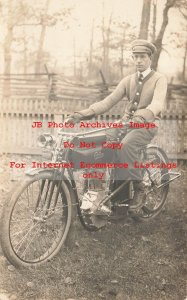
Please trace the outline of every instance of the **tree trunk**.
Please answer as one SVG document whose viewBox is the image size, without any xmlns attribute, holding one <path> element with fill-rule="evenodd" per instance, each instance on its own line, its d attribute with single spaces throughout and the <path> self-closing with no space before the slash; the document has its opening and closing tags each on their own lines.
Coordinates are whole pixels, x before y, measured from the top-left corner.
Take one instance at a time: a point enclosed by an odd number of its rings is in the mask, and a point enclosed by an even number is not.
<svg viewBox="0 0 187 300">
<path fill-rule="evenodd" d="M 157 13 L 157 0 L 153 0 L 153 22 L 152 37 L 152 42 L 154 42 L 156 38 L 156 27 Z"/>
<path fill-rule="evenodd" d="M 23 69 L 25 75 L 27 72 L 27 47 L 25 39 L 24 41 L 24 60 Z"/>
<path fill-rule="evenodd" d="M 88 78 L 90 79 L 92 75 L 93 59 L 93 45 L 94 29 L 94 20 L 93 18 L 91 32 L 90 44 L 89 57 L 88 72 Z"/>
<path fill-rule="evenodd" d="M 74 72 L 74 78 L 76 78 L 77 74 L 77 70 L 76 55 L 76 41 L 74 36 L 73 43 L 73 54 L 74 62 L 73 60 Z"/>
<path fill-rule="evenodd" d="M 111 30 L 112 16 L 112 12 L 109 19 L 109 22 L 106 34 L 106 62 L 105 60 L 106 66 L 105 65 L 106 70 L 106 74 L 108 78 L 109 82 L 110 80 L 110 74 L 111 76 L 110 71 L 109 59 L 110 45 L 110 40 Z"/>
<path fill-rule="evenodd" d="M 152 0 L 143 0 L 143 4 L 141 20 L 139 35 L 139 38 L 142 39 L 147 39 L 148 37 L 150 17 L 151 1 Z"/>
<path fill-rule="evenodd" d="M 104 9 L 104 2 L 103 4 L 103 11 L 102 24 L 102 28 L 103 46 L 103 55 L 102 66 L 102 70 L 104 74 L 105 78 L 109 79 L 110 75 L 109 60 L 109 56 L 110 44 L 109 46 L 110 40 L 111 28 L 112 16 L 112 12 L 110 15 L 109 21 L 107 29 L 105 29 Z"/>
<path fill-rule="evenodd" d="M 106 77 L 106 46 L 105 31 L 105 26 L 104 11 L 104 1 L 103 3 L 103 9 L 102 24 L 102 31 L 103 47 L 103 51 L 102 66 L 102 71 Z"/>
<path fill-rule="evenodd" d="M 26 74 L 27 72 L 27 67 L 28 63 L 27 58 L 27 52 L 28 50 L 27 45 L 27 41 L 25 31 L 23 28 L 23 35 L 24 33 L 23 40 L 24 50 L 22 51 L 24 51 L 23 55 L 24 53 L 23 68 L 23 73 Z"/>
<path fill-rule="evenodd" d="M 124 74 L 123 73 L 124 58 L 124 48 L 125 34 L 125 29 L 123 29 L 123 33 L 121 47 L 120 46 L 121 52 L 120 67 L 121 76 L 122 78 Z"/>
<path fill-rule="evenodd" d="M 4 48 L 4 73 L 9 75 L 11 72 L 11 64 L 12 60 L 11 51 L 11 47 L 13 39 L 13 34 L 12 15 L 12 0 L 9 0 L 8 5 L 8 14 L 7 29 L 7 33 L 5 37 Z M 3 88 L 3 96 L 6 97 L 10 97 L 11 93 L 10 80 L 9 81 L 7 77 L 7 80 L 4 81 Z"/>
<path fill-rule="evenodd" d="M 165 7 L 163 11 L 163 19 L 162 23 L 161 28 L 156 39 L 154 43 L 157 48 L 157 52 L 155 54 L 153 58 L 152 65 L 153 69 L 157 70 L 158 62 L 161 52 L 162 48 L 162 42 L 166 27 L 167 27 L 168 23 L 168 13 L 170 8 L 173 7 L 176 1 L 177 0 L 167 0 Z"/>
<path fill-rule="evenodd" d="M 12 61 L 11 54 L 11 46 L 13 39 L 13 33 L 12 16 L 12 0 L 9 0 L 8 5 L 8 18 L 7 29 L 7 33 L 5 37 L 4 48 L 4 73 L 9 74 L 10 74 L 11 70 L 11 59 Z"/>
<path fill-rule="evenodd" d="M 4 73 L 6 74 L 10 74 L 11 70 L 11 63 L 12 59 L 11 54 L 11 46 L 13 38 L 13 30 L 12 26 L 8 26 L 7 34 L 5 38 L 4 49 Z"/>
<path fill-rule="evenodd" d="M 185 46 L 185 51 L 183 63 L 183 66 L 182 79 L 185 83 L 186 79 L 186 68 L 187 54 L 187 40 Z"/>
<path fill-rule="evenodd" d="M 47 0 L 46 3 L 43 19 L 44 20 L 44 24 L 42 24 L 40 36 L 39 40 L 39 44 L 37 54 L 35 66 L 35 72 L 36 74 L 40 73 L 41 69 L 41 66 L 43 54 L 43 47 L 45 38 L 46 30 L 45 20 L 48 10 L 50 2 L 50 0 Z"/>
</svg>

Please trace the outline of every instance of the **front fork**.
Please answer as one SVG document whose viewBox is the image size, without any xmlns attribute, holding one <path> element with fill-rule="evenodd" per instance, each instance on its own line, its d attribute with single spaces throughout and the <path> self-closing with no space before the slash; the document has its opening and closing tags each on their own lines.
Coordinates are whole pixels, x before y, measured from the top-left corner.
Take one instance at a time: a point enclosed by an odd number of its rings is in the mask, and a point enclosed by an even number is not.
<svg viewBox="0 0 187 300">
<path fill-rule="evenodd" d="M 51 169 L 44 170 L 38 169 L 31 169 L 24 172 L 29 176 L 33 176 L 48 171 L 53 174 L 53 178 L 52 180 L 48 179 L 42 179 L 41 185 L 40 185 L 36 203 L 34 211 L 35 217 L 34 215 L 34 219 L 41 219 L 44 221 L 50 216 L 54 213 L 57 203 L 60 191 L 61 192 L 62 192 L 61 187 L 61 181 L 63 177 L 64 173 L 64 169 L 60 174 L 59 170 L 55 170 L 52 172 Z M 37 212 L 40 212 L 38 211 L 42 212 L 42 217 L 37 217 Z M 54 196 L 55 187 L 56 187 L 56 191 Z M 42 206 L 39 205 L 42 203 Z"/>
</svg>

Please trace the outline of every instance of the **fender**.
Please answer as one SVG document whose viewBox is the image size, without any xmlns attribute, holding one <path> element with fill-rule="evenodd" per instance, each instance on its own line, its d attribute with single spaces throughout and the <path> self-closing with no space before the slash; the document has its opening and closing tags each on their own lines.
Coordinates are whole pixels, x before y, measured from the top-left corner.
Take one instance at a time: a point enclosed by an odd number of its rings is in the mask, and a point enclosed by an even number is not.
<svg viewBox="0 0 187 300">
<path fill-rule="evenodd" d="M 160 151 L 164 158 L 167 164 L 169 161 L 168 156 L 166 154 L 164 150 L 156 145 L 152 144 L 148 144 L 146 147 L 146 149 L 155 149 L 159 151 Z"/>
<path fill-rule="evenodd" d="M 44 172 L 55 173 L 53 172 L 57 169 L 44 168 L 46 169 L 38 168 L 31 168 L 27 170 L 24 172 L 24 173 L 29 176 L 34 176 Z"/>
<path fill-rule="evenodd" d="M 159 186 L 157 187 L 159 188 L 163 186 L 168 186 L 169 188 L 169 183 L 173 181 L 181 176 L 181 172 L 177 172 L 169 171 L 167 174 L 167 181 Z M 146 149 L 155 149 L 159 151 L 163 157 L 166 163 L 169 163 L 169 161 L 168 157 L 162 148 L 159 147 L 155 145 L 151 144 L 147 145 Z"/>
</svg>

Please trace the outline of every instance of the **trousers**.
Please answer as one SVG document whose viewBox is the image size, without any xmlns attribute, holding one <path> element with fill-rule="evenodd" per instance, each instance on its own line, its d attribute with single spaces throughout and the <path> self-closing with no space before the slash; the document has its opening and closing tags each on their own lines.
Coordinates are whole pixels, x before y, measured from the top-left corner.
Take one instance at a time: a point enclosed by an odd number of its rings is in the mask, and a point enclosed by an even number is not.
<svg viewBox="0 0 187 300">
<path fill-rule="evenodd" d="M 124 163 L 124 162 L 128 163 L 128 168 L 121 168 L 117 169 L 117 179 L 121 181 L 122 180 L 128 180 L 141 181 L 142 179 L 142 172 L 140 168 L 135 168 L 135 162 L 141 163 L 140 159 L 141 149 L 145 147 L 149 144 L 158 131 L 157 127 L 153 128 L 148 128 L 150 129 L 141 128 L 136 128 L 128 129 L 128 132 L 121 142 L 122 144 L 122 148 L 117 153 L 118 160 L 120 163 Z"/>
</svg>

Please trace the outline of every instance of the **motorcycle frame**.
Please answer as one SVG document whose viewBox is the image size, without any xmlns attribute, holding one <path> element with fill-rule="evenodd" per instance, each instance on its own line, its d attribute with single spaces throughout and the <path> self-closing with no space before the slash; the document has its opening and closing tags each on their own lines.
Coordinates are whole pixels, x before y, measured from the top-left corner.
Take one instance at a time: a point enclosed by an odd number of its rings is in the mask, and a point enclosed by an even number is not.
<svg viewBox="0 0 187 300">
<path fill-rule="evenodd" d="M 76 204 L 79 217 L 81 217 L 81 211 L 79 201 L 78 193 L 76 183 L 76 181 L 74 177 L 73 170 L 67 168 L 68 177 L 64 175 L 65 169 L 60 170 L 56 169 L 50 170 L 52 169 L 30 169 L 25 172 L 27 176 L 33 176 L 42 172 L 49 172 L 54 174 L 54 180 L 58 180 L 56 178 L 61 181 L 63 180 L 66 184 L 74 201 L 74 206 Z M 92 133 L 96 133 L 104 131 L 104 132 L 112 128 L 101 128 L 93 130 L 83 133 L 79 133 L 71 132 L 65 133 L 61 131 L 58 131 L 56 147 L 53 153 L 52 162 L 57 162 L 57 159 L 62 148 L 62 135 L 69 136 L 71 141 L 76 138 L 81 137 L 81 138 L 91 134 Z M 104 204 L 109 201 L 119 193 L 128 183 L 133 180 L 125 180 L 121 185 L 110 194 L 105 196 L 98 204 L 98 208 Z M 158 189 L 167 185 L 172 181 L 176 179 L 181 176 L 181 173 L 173 172 L 168 172 L 167 175 L 169 175 L 169 180 L 166 182 L 155 187 Z M 143 151 L 147 148 L 155 149 L 161 152 L 166 162 L 168 162 L 168 158 L 165 152 L 159 147 L 150 143 Z M 64 160 L 61 160 L 61 163 L 70 163 L 68 159 L 70 148 L 66 148 L 64 155 Z M 52 192 L 51 196 L 48 200 L 47 206 L 49 209 L 52 196 Z M 175 176 L 170 179 L 170 175 Z M 60 188 L 60 182 L 59 185 Z"/>
</svg>

